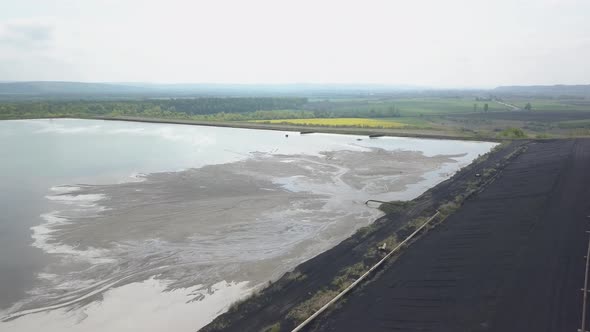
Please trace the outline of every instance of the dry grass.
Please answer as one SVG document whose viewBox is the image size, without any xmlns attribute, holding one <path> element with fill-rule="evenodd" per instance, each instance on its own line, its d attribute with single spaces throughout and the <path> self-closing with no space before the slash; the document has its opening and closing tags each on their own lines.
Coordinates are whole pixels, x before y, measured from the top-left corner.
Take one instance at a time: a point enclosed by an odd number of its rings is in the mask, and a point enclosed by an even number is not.
<svg viewBox="0 0 590 332">
<path fill-rule="evenodd" d="M 313 295 L 311 298 L 300 304 L 288 313 L 287 317 L 294 320 L 298 322 L 302 322 L 313 314 L 337 295 L 340 291 L 327 289 L 323 289 Z"/>
</svg>

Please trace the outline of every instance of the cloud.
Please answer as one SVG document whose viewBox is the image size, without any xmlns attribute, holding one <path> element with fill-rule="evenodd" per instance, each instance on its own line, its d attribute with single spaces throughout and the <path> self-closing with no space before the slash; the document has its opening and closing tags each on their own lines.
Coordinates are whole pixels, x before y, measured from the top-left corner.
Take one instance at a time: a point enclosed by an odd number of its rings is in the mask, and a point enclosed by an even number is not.
<svg viewBox="0 0 590 332">
<path fill-rule="evenodd" d="M 434 86 L 491 86 L 503 84 L 585 83 L 590 74 L 590 39 L 589 0 L 504 0 L 486 1 L 460 0 L 438 1 L 366 0 L 361 3 L 337 0 L 312 1 L 232 0 L 83 0 L 50 0 L 0 1 L 0 78 L 7 80 L 42 80 L 128 81 L 243 83 L 328 82 L 345 83 L 352 82 L 404 84 Z"/>
<path fill-rule="evenodd" d="M 0 21 L 0 78 L 7 80 L 78 80 L 77 69 L 73 67 L 66 51 L 61 49 L 58 31 L 58 27 L 51 19 L 35 17 L 27 18 L 22 18 Z M 65 77 L 63 73 L 70 75 Z"/>
<path fill-rule="evenodd" d="M 54 28 L 51 24 L 44 22 L 29 20 L 0 22 L 0 43 L 4 46 L 9 46 L 21 49 L 32 49 L 45 48 L 49 46 L 53 38 L 53 32 Z"/>
</svg>

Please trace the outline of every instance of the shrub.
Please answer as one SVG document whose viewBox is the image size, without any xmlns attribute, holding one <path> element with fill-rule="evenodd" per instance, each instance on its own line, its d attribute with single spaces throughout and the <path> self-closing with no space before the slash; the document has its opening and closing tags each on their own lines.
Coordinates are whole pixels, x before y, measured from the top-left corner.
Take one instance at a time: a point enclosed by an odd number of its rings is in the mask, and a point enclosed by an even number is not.
<svg viewBox="0 0 590 332">
<path fill-rule="evenodd" d="M 503 130 L 500 134 L 501 137 L 510 138 L 526 138 L 527 136 L 522 129 L 518 128 L 511 127 Z"/>
</svg>

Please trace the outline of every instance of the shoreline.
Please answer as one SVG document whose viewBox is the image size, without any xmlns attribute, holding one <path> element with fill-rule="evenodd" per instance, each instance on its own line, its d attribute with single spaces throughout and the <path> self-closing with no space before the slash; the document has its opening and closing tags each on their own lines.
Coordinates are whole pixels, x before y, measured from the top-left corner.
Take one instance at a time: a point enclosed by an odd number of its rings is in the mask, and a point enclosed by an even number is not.
<svg viewBox="0 0 590 332">
<path fill-rule="evenodd" d="M 367 128 L 341 127 L 303 126 L 246 122 L 224 122 L 206 121 L 184 120 L 176 120 L 128 117 L 94 117 L 88 119 L 97 119 L 109 121 L 123 121 L 153 123 L 164 123 L 186 125 L 191 125 L 221 127 L 267 130 L 299 132 L 303 134 L 318 133 L 349 135 L 357 135 L 375 137 L 385 136 L 392 137 L 420 138 L 429 139 L 452 140 L 476 141 L 485 142 L 500 142 L 504 140 L 500 139 L 485 139 L 466 136 L 454 135 L 450 134 L 448 135 L 426 131 L 417 133 L 411 130 L 395 129 Z"/>
<path fill-rule="evenodd" d="M 104 117 L 100 116 L 92 117 L 75 117 L 65 116 L 63 117 L 44 117 L 12 119 L 4 119 L 0 121 L 21 120 L 48 119 L 72 119 L 93 120 L 116 121 L 171 124 L 201 126 L 264 130 L 281 131 L 298 132 L 302 134 L 321 133 L 329 134 L 350 135 L 368 136 L 372 138 L 381 137 L 391 137 L 414 138 L 445 140 L 454 140 L 484 142 L 497 142 L 510 141 L 513 139 L 505 138 L 495 138 L 464 136 L 453 134 L 447 134 L 435 130 L 419 129 L 412 130 L 396 129 L 342 127 L 302 126 L 248 122 L 228 121 L 224 122 L 216 121 L 206 121 L 171 119 L 148 118 L 138 117 Z"/>
<path fill-rule="evenodd" d="M 350 272 L 359 275 L 365 272 L 363 268 L 359 271 L 358 265 L 371 266 L 382 257 L 377 254 L 372 257 L 367 257 L 366 253 L 373 251 L 380 244 L 387 241 L 393 234 L 404 238 L 413 230 L 407 226 L 419 218 L 432 215 L 444 204 L 467 192 L 479 172 L 488 167 L 498 167 L 495 173 L 499 174 L 515 155 L 519 154 L 529 141 L 518 141 L 503 146 L 460 170 L 451 178 L 438 184 L 410 202 L 392 210 L 369 226 L 361 229 L 331 249 L 299 265 L 276 281 L 250 298 L 235 305 L 228 312 L 221 315 L 201 330 L 205 332 L 218 331 L 290 331 L 311 314 L 315 310 L 308 310 L 304 315 L 297 315 L 302 306 L 310 305 L 310 301 L 318 297 L 326 302 L 331 298 L 330 288 L 338 285 L 343 276 Z M 484 187 L 490 181 L 478 180 L 478 190 Z M 463 198 L 468 198 L 471 193 Z M 403 255 L 403 251 L 398 255 Z"/>
<path fill-rule="evenodd" d="M 435 178 L 448 176 L 434 170 L 428 172 L 433 167 L 440 171 L 440 164 L 465 166 L 468 162 L 461 163 L 462 155 L 452 155 L 449 151 L 456 151 L 458 147 L 444 142 L 413 142 L 409 140 L 367 140 L 365 144 L 372 145 L 389 144 L 385 141 L 396 142 L 407 147 L 418 148 L 418 150 L 398 151 L 398 149 L 388 151 L 375 147 L 359 147 L 354 137 L 332 136 L 323 139 L 346 141 L 353 149 L 340 149 L 333 151 L 328 150 L 307 156 L 288 151 L 284 154 L 278 154 L 274 153 L 272 158 L 261 152 L 254 153 L 253 158 L 225 163 L 209 167 L 205 166 L 195 169 L 184 170 L 179 172 L 162 172 L 151 173 L 140 182 L 128 182 L 85 187 L 53 188 L 62 195 L 57 196 L 51 195 L 49 201 L 63 201 L 67 203 L 71 201 L 82 201 L 82 198 L 104 198 L 105 202 L 110 202 L 106 211 L 111 211 L 112 204 L 126 208 L 125 210 L 115 209 L 117 213 L 106 212 L 102 219 L 105 225 L 92 223 L 90 219 L 81 219 L 75 224 L 83 224 L 85 229 L 92 228 L 92 234 L 107 234 L 102 237 L 87 237 L 85 233 L 64 224 L 59 227 L 61 231 L 50 234 L 60 243 L 68 243 L 73 247 L 81 250 L 93 248 L 101 248 L 112 249 L 118 252 L 119 247 L 110 248 L 103 238 L 116 239 L 114 243 L 120 243 L 124 245 L 124 250 L 129 256 L 119 256 L 130 269 L 137 268 L 125 262 L 136 262 L 135 257 L 144 257 L 145 234 L 138 229 L 121 224 L 126 232 L 116 232 L 112 234 L 115 225 L 120 224 L 114 222 L 120 215 L 121 211 L 126 211 L 126 219 L 135 222 L 147 215 L 152 230 L 157 230 L 164 235 L 166 241 L 153 241 L 149 243 L 150 251 L 155 246 L 166 250 L 175 255 L 176 259 L 181 260 L 183 268 L 198 264 L 210 264 L 212 269 L 217 268 L 208 262 L 195 261 L 192 251 L 203 252 L 200 247 L 177 245 L 189 241 L 183 237 L 188 233 L 178 229 L 190 227 L 189 222 L 195 218 L 195 211 L 203 211 L 202 206 L 192 202 L 199 202 L 201 198 L 214 199 L 211 193 L 219 192 L 221 194 L 226 191 L 223 186 L 231 185 L 234 192 L 236 180 L 229 181 L 225 184 L 217 182 L 208 186 L 206 180 L 214 178 L 211 174 L 217 174 L 223 170 L 232 174 L 246 182 L 240 192 L 248 192 L 248 200 L 257 200 L 245 205 L 246 200 L 241 196 L 236 194 L 227 205 L 251 209 L 259 209 L 260 204 L 269 201 L 265 197 L 277 191 L 279 186 L 287 189 L 281 199 L 292 203 L 293 196 L 303 203 L 292 208 L 293 212 L 304 213 L 304 218 L 294 218 L 302 220 L 284 225 L 284 231 L 288 233 L 289 239 L 293 239 L 293 235 L 310 233 L 305 229 L 318 228 L 330 229 L 329 238 L 339 238 L 329 245 L 331 246 L 349 237 L 353 233 L 339 227 L 334 229 L 329 223 L 333 218 L 332 210 L 339 215 L 345 215 L 352 223 L 354 221 L 348 211 L 352 205 L 341 203 L 350 201 L 365 209 L 364 203 L 367 198 L 374 197 L 387 200 L 399 199 L 395 197 L 389 199 L 377 196 L 383 185 L 388 193 L 393 186 L 408 187 L 408 182 L 399 180 L 399 174 L 403 170 L 404 176 L 426 177 L 427 179 L 416 182 L 417 187 L 421 187 L 423 181 L 431 181 Z M 268 258 L 269 264 L 264 263 L 258 268 L 249 272 L 243 281 L 254 281 L 254 284 L 266 283 L 269 279 L 262 279 L 258 274 L 268 270 L 272 275 L 270 280 L 275 280 L 298 264 L 291 257 L 313 256 L 320 253 L 326 249 L 314 250 L 311 254 L 306 252 L 314 248 L 306 242 L 296 242 L 296 248 L 288 255 L 289 260 L 284 264 L 292 264 L 281 271 L 273 272 L 277 265 L 270 261 L 273 257 Z M 185 215 L 180 216 L 182 223 L 173 225 L 173 231 L 161 231 L 161 226 L 158 222 L 160 214 L 169 215 L 163 208 L 151 209 L 152 205 L 147 205 L 125 200 L 123 198 L 135 197 L 138 193 L 150 198 L 156 202 L 166 202 L 168 211 L 179 211 L 178 206 L 186 207 L 188 203 L 194 209 L 186 211 Z M 352 194 L 348 194 L 342 199 L 323 199 L 330 208 L 320 214 L 309 215 L 311 210 L 316 209 L 318 202 L 311 202 L 312 198 L 303 192 L 305 188 L 315 188 L 318 194 L 337 192 L 342 192 L 341 188 L 332 188 L 346 183 L 354 189 Z M 282 211 L 270 211 L 261 222 L 259 227 L 272 234 L 272 239 L 279 233 L 271 229 L 268 225 L 281 226 L 273 220 L 285 220 L 284 209 L 273 203 L 270 208 Z M 271 246 L 267 248 L 261 248 L 257 245 L 249 252 L 249 256 L 263 255 L 255 258 L 259 261 L 269 252 L 275 254 L 277 248 L 285 246 L 284 242 L 274 244 L 269 241 L 263 241 Z M 257 186 L 260 190 L 258 197 L 251 197 L 251 190 L 247 190 L 246 184 L 253 184 L 251 176 L 258 174 L 258 180 L 268 179 L 269 174 L 274 174 L 275 181 L 271 183 L 261 183 Z M 130 275 L 124 271 L 123 279 L 118 279 L 122 286 L 113 287 L 106 285 L 116 294 L 136 286 L 127 286 L 127 284 L 136 284 L 142 280 L 132 280 L 136 274 Z M 193 284 L 193 280 L 174 280 L 175 271 L 170 269 L 165 271 L 171 277 L 164 280 L 172 280 L 169 285 L 170 289 L 188 289 L 186 285 Z M 209 235 L 196 242 L 204 246 L 218 242 L 215 237 L 218 232 L 211 225 L 205 225 L 209 231 L 202 234 Z M 243 224 L 230 225 L 235 231 L 235 240 L 247 239 L 249 234 L 243 234 Z M 299 183 L 304 174 L 306 178 L 319 180 L 319 184 Z M 417 169 L 409 165 L 416 162 L 420 165 L 419 169 L 426 168 L 416 174 L 411 174 L 407 171 Z M 313 137 L 302 137 L 306 142 L 320 140 L 321 134 Z M 484 152 L 478 150 L 469 152 L 469 160 Z M 191 198 L 185 195 L 177 195 L 180 191 L 175 189 L 182 189 L 195 196 Z M 223 248 L 239 248 L 242 252 L 244 247 L 224 243 Z M 194 187 L 186 188 L 187 176 L 199 181 L 189 181 Z M 219 252 L 219 247 L 210 246 L 205 248 L 214 253 Z M 290 140 L 284 140 L 291 149 L 298 146 Z M 283 137 L 280 133 L 265 132 L 260 134 Z M 55 317 L 48 313 L 37 315 L 31 318 L 48 317 Z M 202 132 L 207 130 L 194 128 L 185 127 L 185 130 Z M 109 274 L 109 267 L 101 267 L 99 272 Z M 476 142 L 464 142 L 463 146 L 478 146 Z M 371 197 L 356 192 L 357 190 L 371 189 L 366 194 Z M 39 313 L 46 308 L 57 308 L 48 303 L 44 307 L 39 309 Z M 366 168 L 367 160 L 371 160 L 375 167 Z M 77 298 L 81 304 L 87 304 L 87 298 Z M 364 220 L 370 213 L 360 211 L 364 214 L 358 217 Z M 234 253 L 228 252 L 226 259 L 232 260 Z M 296 165 L 301 169 L 294 173 L 290 170 Z M 232 139 L 233 144 L 243 144 L 243 141 Z M 241 281 L 233 277 L 228 277 L 228 281 Z M 33 313 L 23 306 L 24 311 L 19 313 Z M 375 213 L 382 215 L 380 210 L 370 209 Z M 429 144 L 435 144 L 428 149 L 421 151 Z M 293 174 L 296 174 L 298 181 L 293 182 Z M 369 221 L 375 220 L 379 216 L 373 215 Z M 20 319 L 9 323 L 14 324 L 21 323 Z M 231 214 L 222 219 L 232 220 Z M 79 275 L 82 281 L 86 280 L 85 275 Z M 141 210 L 143 214 L 137 216 L 137 209 Z M 161 190 L 161 188 L 173 188 L 176 190 Z M 204 280 L 201 284 L 207 285 L 210 281 Z M 74 302 L 65 302 L 59 305 L 67 305 Z M 194 278 L 194 274 L 190 273 L 188 278 Z M 97 289 L 103 294 L 111 293 Z M 349 169 L 358 170 L 350 174 Z M 189 257 L 189 261 L 183 261 L 184 257 Z M 247 133 L 243 135 L 250 136 L 255 133 Z M 226 201 L 214 200 L 220 204 Z M 356 223 L 358 227 L 366 224 Z M 205 188 L 212 191 L 207 194 Z M 402 192 L 411 192 L 406 188 Z M 220 267 L 215 271 L 220 271 L 224 267 Z M 317 177 L 318 173 L 326 176 Z M 228 175 L 222 178 L 231 179 Z M 173 177 L 172 182 L 166 180 Z M 324 237 L 320 242 L 326 242 Z M 390 158 L 393 154 L 397 158 Z M 298 262 L 305 262 L 305 258 Z M 65 265 L 59 269 L 66 269 Z M 487 146 L 494 145 L 488 142 Z M 324 184 L 333 184 L 328 187 Z M 177 131 L 183 131 L 177 127 Z M 59 253 L 65 253 L 63 249 Z M 48 273 L 48 277 L 54 277 Z M 101 124 L 105 126 L 112 124 Z M 321 243 L 317 245 L 328 245 Z M 93 292 L 90 296 L 95 296 Z M 19 315 L 18 311 L 15 316 Z"/>
</svg>

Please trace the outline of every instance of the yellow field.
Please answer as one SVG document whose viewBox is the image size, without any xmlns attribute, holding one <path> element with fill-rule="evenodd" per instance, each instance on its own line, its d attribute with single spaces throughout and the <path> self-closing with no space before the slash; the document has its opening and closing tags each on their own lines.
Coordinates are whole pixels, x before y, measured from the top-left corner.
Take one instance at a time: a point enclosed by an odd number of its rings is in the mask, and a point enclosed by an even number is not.
<svg viewBox="0 0 590 332">
<path fill-rule="evenodd" d="M 255 120 L 251 122 L 278 124 L 301 125 L 311 126 L 340 127 L 374 128 L 401 128 L 406 126 L 405 124 L 393 121 L 385 120 L 362 118 L 316 118 L 312 119 L 288 119 L 266 120 Z"/>
</svg>

